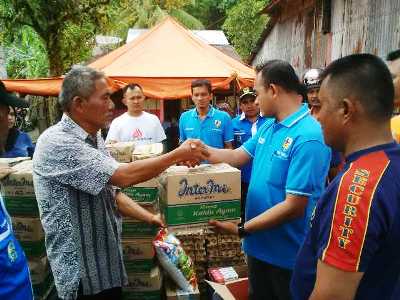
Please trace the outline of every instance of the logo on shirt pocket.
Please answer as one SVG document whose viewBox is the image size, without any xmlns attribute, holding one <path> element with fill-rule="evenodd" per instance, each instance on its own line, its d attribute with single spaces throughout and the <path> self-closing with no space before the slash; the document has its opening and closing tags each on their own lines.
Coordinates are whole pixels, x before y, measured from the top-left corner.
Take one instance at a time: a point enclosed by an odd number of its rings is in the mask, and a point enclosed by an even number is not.
<svg viewBox="0 0 400 300">
<path fill-rule="evenodd" d="M 220 120 L 215 120 L 214 123 L 216 128 L 220 128 L 222 123 Z"/>
<path fill-rule="evenodd" d="M 293 139 L 290 137 L 286 137 L 282 145 L 282 147 L 283 151 L 287 151 L 289 149 L 293 142 Z"/>
<path fill-rule="evenodd" d="M 10 262 L 13 263 L 17 260 L 18 256 L 15 245 L 13 241 L 10 241 L 7 248 L 7 251 Z"/>
</svg>

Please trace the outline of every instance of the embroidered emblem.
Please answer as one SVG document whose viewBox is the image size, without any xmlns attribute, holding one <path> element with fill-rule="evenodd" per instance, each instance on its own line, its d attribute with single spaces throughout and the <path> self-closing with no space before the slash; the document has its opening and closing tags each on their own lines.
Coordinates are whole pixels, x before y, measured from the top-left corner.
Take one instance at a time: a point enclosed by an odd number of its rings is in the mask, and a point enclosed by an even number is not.
<svg viewBox="0 0 400 300">
<path fill-rule="evenodd" d="M 215 120 L 215 123 L 214 121 L 216 128 L 220 128 L 220 127 L 222 123 L 220 120 Z"/>
<path fill-rule="evenodd" d="M 288 150 L 293 142 L 293 139 L 290 137 L 286 137 L 282 145 L 283 150 L 286 151 Z"/>
<path fill-rule="evenodd" d="M 259 145 L 260 144 L 264 144 L 265 143 L 265 139 L 260 137 L 258 140 Z"/>
<path fill-rule="evenodd" d="M 8 256 L 10 260 L 11 263 L 13 263 L 17 260 L 18 256 L 15 246 L 13 241 L 10 241 L 7 248 Z"/>
</svg>

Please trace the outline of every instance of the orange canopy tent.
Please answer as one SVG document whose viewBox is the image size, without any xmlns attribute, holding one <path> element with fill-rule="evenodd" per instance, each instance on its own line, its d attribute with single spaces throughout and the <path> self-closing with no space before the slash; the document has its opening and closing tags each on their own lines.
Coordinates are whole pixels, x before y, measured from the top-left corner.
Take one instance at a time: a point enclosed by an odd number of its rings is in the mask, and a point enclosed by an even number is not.
<svg viewBox="0 0 400 300">
<path fill-rule="evenodd" d="M 112 80 L 115 88 L 121 87 L 129 83 L 139 83 L 143 88 L 146 96 L 157 99 L 177 99 L 187 97 L 191 94 L 190 86 L 192 79 L 205 78 L 210 80 L 214 89 L 223 90 L 230 90 L 230 82 L 236 82 L 236 87 L 241 88 L 253 85 L 255 75 L 252 69 L 202 41 L 170 17 L 166 17 L 163 21 L 141 36 L 129 43 L 92 62 L 89 66 L 102 71 Z M 57 95 L 61 87 L 62 77 L 45 79 L 25 80 L 4 80 L 7 90 L 25 94 L 42 95 Z"/>
</svg>

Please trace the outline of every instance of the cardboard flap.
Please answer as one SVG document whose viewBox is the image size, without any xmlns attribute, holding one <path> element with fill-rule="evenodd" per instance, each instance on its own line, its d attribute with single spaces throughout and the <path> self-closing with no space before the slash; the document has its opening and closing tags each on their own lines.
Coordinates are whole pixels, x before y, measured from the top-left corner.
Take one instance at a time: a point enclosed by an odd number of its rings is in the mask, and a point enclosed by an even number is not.
<svg viewBox="0 0 400 300">
<path fill-rule="evenodd" d="M 248 278 L 243 278 L 236 280 L 225 283 L 225 285 L 229 290 L 232 295 L 234 295 L 234 299 L 239 300 L 247 300 L 248 298 Z"/>
<path fill-rule="evenodd" d="M 232 295 L 230 291 L 224 284 L 220 284 L 213 282 L 205 280 L 214 290 L 223 300 L 235 300 L 234 296 Z"/>
</svg>

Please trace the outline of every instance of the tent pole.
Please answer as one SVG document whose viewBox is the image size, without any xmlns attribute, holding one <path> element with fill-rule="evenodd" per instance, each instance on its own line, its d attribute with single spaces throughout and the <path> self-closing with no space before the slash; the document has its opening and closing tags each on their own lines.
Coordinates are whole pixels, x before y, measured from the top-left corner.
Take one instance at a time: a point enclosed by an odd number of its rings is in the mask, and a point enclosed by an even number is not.
<svg viewBox="0 0 400 300">
<path fill-rule="evenodd" d="M 239 115 L 239 107 L 240 105 L 237 97 L 236 88 L 236 81 L 237 80 L 233 81 L 233 90 L 234 90 L 233 92 L 234 98 L 236 105 L 236 115 Z"/>
</svg>

